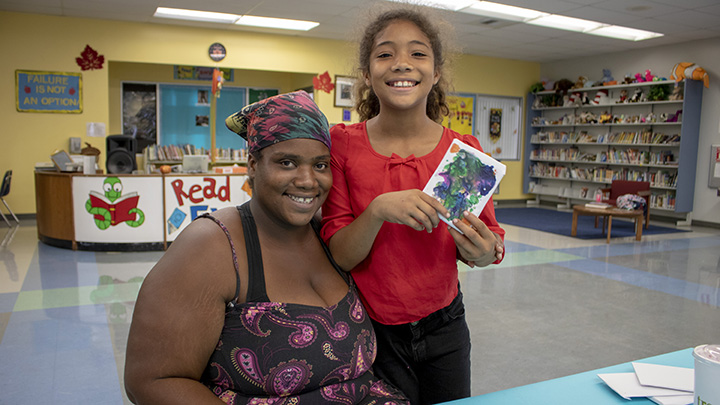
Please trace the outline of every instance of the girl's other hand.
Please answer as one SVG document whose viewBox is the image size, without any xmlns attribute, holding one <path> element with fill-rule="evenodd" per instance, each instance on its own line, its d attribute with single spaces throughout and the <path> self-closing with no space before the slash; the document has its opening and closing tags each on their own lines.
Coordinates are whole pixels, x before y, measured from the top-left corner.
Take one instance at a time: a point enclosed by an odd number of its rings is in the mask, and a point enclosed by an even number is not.
<svg viewBox="0 0 720 405">
<path fill-rule="evenodd" d="M 462 234 L 451 227 L 447 227 L 455 241 L 456 245 L 461 256 L 470 267 L 478 266 L 483 267 L 488 265 L 498 260 L 502 259 L 504 252 L 504 245 L 502 239 L 488 228 L 477 216 L 465 211 L 462 220 L 453 219 L 453 224 L 465 234 Z"/>
<path fill-rule="evenodd" d="M 419 231 L 426 230 L 429 234 L 433 229 L 437 227 L 440 221 L 438 215 L 448 216 L 448 210 L 437 200 L 418 189 L 410 189 L 401 191 L 385 193 L 380 195 L 374 199 L 368 208 L 372 208 L 375 217 L 383 221 L 410 226 L 412 228 Z"/>
</svg>

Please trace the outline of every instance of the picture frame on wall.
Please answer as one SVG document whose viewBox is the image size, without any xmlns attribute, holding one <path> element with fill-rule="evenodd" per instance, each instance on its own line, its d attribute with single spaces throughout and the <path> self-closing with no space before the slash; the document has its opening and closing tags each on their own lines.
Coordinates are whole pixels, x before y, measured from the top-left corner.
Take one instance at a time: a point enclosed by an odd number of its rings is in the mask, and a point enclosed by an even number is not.
<svg viewBox="0 0 720 405">
<path fill-rule="evenodd" d="M 342 107 L 349 108 L 353 107 L 352 88 L 355 82 L 355 78 L 347 76 L 335 75 L 335 90 L 334 107 Z"/>
</svg>

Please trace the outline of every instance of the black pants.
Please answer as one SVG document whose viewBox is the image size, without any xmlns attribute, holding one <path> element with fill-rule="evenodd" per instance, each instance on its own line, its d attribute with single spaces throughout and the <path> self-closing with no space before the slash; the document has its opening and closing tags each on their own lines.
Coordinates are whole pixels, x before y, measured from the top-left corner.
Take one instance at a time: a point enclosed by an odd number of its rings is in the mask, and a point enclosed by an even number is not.
<svg viewBox="0 0 720 405">
<path fill-rule="evenodd" d="M 417 322 L 399 325 L 386 325 L 373 321 L 378 344 L 377 357 L 373 367 L 377 376 L 391 383 L 404 392 L 413 405 L 420 404 L 433 404 L 463 398 L 470 396 L 470 354 L 471 346 L 469 330 L 466 321 L 462 293 L 458 291 L 458 295 L 448 306 L 433 313 Z"/>
</svg>

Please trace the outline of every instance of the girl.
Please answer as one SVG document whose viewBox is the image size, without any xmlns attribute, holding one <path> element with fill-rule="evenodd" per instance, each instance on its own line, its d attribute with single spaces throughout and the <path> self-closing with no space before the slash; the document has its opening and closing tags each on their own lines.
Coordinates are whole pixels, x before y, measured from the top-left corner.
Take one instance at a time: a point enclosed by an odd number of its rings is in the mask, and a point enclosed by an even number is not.
<svg viewBox="0 0 720 405">
<path fill-rule="evenodd" d="M 464 234 L 439 226 L 438 214 L 447 216 L 447 210 L 437 201 L 421 191 L 454 138 L 480 149 L 478 141 L 472 135 L 460 135 L 437 123 L 449 111 L 445 101 L 447 82 L 444 77 L 445 61 L 439 31 L 421 9 L 406 6 L 380 14 L 365 30 L 359 49 L 359 86 L 356 90 L 356 108 L 363 122 L 346 126 L 340 123 L 331 129 L 333 146 L 331 166 L 334 182 L 323 209 L 323 235 L 340 267 L 352 273 L 374 325 L 378 340 L 376 372 L 402 390 L 413 404 L 435 403 L 470 396 L 470 340 L 458 279 L 457 258 L 472 266 L 484 266 L 502 260 L 504 231 L 497 224 L 492 203 L 488 203 L 479 218 L 467 212 L 456 225 Z"/>
</svg>

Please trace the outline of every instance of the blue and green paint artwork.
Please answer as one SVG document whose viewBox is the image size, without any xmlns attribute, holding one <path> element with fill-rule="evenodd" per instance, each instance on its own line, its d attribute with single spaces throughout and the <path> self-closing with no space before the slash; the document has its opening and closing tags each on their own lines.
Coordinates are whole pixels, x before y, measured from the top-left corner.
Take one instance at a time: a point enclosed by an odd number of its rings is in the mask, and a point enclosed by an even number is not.
<svg viewBox="0 0 720 405">
<path fill-rule="evenodd" d="M 462 219 L 462 213 L 466 210 L 476 215 L 480 213 L 497 187 L 505 172 L 506 166 L 486 154 L 459 141 L 455 140 L 426 186 L 424 191 L 441 201 L 450 214 L 450 219 L 439 217 L 452 226 L 452 219 Z"/>
</svg>

